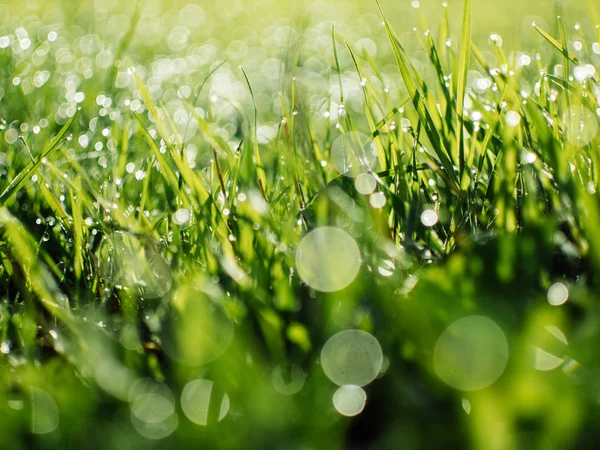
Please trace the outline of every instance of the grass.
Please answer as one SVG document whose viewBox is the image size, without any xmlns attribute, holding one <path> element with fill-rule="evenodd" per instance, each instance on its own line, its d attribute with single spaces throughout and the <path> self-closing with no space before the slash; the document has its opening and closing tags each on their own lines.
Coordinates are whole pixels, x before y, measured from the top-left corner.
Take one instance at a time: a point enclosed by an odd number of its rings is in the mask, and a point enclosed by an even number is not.
<svg viewBox="0 0 600 450">
<path fill-rule="evenodd" d="M 448 7 L 434 28 L 417 8 L 415 31 L 398 35 L 384 2 L 351 24 L 310 21 L 272 25 L 259 33 L 243 27 L 236 38 L 199 39 L 213 11 L 196 7 L 162 12 L 141 4 L 129 15 L 84 2 L 80 11 L 95 11 L 77 24 L 49 8 L 19 6 L 0 10 L 0 320 L 0 448 L 370 448 L 588 448 L 597 439 L 598 289 L 600 266 L 600 206 L 598 199 L 600 34 L 597 27 L 556 18 L 549 27 L 538 21 L 528 28 L 529 43 L 512 48 L 493 29 L 484 40 L 467 0 L 459 23 Z M 337 389 L 321 350 L 334 334 L 355 328 L 373 335 L 384 353 L 371 382 L 364 387 L 367 403 L 363 412 L 349 419 L 331 402 Z M 495 334 L 468 329 L 445 351 L 443 339 L 462 319 L 484 316 L 501 330 Z M 312 245 L 302 238 L 317 229 L 325 237 Z M 490 377 L 484 388 L 468 390 L 483 378 Z M 369 372 L 368 359 L 351 369 Z M 505 355 L 506 362 L 495 376 L 489 375 Z M 591 4 L 587 17 L 599 17 Z"/>
</svg>

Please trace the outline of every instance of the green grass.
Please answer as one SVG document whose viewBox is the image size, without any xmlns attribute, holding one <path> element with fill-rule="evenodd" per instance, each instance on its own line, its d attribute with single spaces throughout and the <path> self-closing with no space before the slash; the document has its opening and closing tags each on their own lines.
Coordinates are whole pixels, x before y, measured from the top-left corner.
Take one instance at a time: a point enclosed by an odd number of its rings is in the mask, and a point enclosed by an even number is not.
<svg viewBox="0 0 600 450">
<path fill-rule="evenodd" d="M 600 336 L 600 204 L 597 196 L 600 156 L 600 34 L 595 6 L 565 5 L 558 19 L 553 6 L 525 29 L 485 29 L 479 2 L 415 9 L 410 28 L 397 22 L 397 4 L 347 5 L 333 26 L 325 4 L 306 2 L 294 22 L 271 2 L 258 2 L 255 21 L 239 8 L 159 9 L 151 3 L 129 6 L 64 0 L 53 7 L 31 2 L 0 7 L 0 409 L 0 448 L 276 448 L 455 448 L 496 449 L 591 448 L 598 437 L 597 341 Z M 367 407 L 356 417 L 342 417 L 331 402 L 336 389 L 321 352 L 332 335 L 353 328 L 374 335 L 385 355 L 375 379 L 364 387 Z M 507 363 L 495 377 L 488 374 L 503 356 L 497 335 L 479 331 L 468 348 L 442 346 L 450 325 L 467 316 L 485 316 L 496 323 L 507 343 Z M 303 236 L 326 227 L 342 228 L 345 237 L 330 233 L 311 248 Z M 486 373 L 491 382 L 482 389 L 461 391 Z M 457 365 L 460 375 L 445 375 L 443 364 Z M 502 20 L 490 13 L 491 25 Z"/>
</svg>

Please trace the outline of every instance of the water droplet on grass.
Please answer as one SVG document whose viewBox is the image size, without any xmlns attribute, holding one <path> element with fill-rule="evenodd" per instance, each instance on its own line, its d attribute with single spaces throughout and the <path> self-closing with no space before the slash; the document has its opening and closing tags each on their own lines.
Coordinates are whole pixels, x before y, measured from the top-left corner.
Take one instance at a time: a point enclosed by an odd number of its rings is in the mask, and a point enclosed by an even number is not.
<svg viewBox="0 0 600 450">
<path fill-rule="evenodd" d="M 187 209 L 181 208 L 176 211 L 173 215 L 173 221 L 178 225 L 183 225 L 187 223 L 190 219 L 191 218 L 191 214 L 189 210 Z"/>
<path fill-rule="evenodd" d="M 378 209 L 384 207 L 386 203 L 386 199 L 385 195 L 381 192 L 378 192 L 371 195 L 369 201 L 372 207 Z"/>
<path fill-rule="evenodd" d="M 438 215 L 435 210 L 429 209 L 425 209 L 420 216 L 422 224 L 427 227 L 433 227 L 438 221 Z"/>
<path fill-rule="evenodd" d="M 521 117 L 519 113 L 515 111 L 508 111 L 506 114 L 506 122 L 508 126 L 514 127 L 518 125 L 521 119 Z"/>
<path fill-rule="evenodd" d="M 469 415 L 471 411 L 471 404 L 469 401 L 469 400 L 463 398 L 462 401 L 462 407 L 468 416 Z"/>
</svg>

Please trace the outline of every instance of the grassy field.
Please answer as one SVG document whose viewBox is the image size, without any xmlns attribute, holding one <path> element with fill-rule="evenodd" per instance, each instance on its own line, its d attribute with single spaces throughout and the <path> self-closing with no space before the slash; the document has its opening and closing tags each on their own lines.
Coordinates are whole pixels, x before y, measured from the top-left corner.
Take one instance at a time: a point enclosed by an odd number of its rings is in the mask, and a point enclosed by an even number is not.
<svg viewBox="0 0 600 450">
<path fill-rule="evenodd" d="M 513 1 L 413 2 L 313 1 L 296 2 L 229 0 L 216 2 L 9 0 L 0 9 L 0 448 L 15 449 L 415 449 L 419 448 L 530 449 L 595 448 L 600 422 L 600 296 L 600 203 L 596 194 L 600 175 L 600 9 L 589 2 Z"/>
</svg>

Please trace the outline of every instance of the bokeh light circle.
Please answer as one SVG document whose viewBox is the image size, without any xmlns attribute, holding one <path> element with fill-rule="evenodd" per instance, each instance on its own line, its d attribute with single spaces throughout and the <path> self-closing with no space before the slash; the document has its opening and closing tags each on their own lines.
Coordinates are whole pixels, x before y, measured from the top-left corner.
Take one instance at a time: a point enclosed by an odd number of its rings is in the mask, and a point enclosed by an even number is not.
<svg viewBox="0 0 600 450">
<path fill-rule="evenodd" d="M 197 287 L 189 285 L 184 285 L 176 293 L 173 302 L 173 308 L 170 315 L 170 319 L 163 329 L 162 335 L 163 347 L 166 353 L 173 359 L 187 365 L 196 366 L 208 364 L 219 358 L 232 343 L 234 335 L 234 323 L 228 315 L 222 302 L 217 298 L 212 298 L 208 293 Z"/>
<path fill-rule="evenodd" d="M 503 373 L 507 365 L 509 354 L 508 342 L 502 329 L 492 320 L 484 316 L 473 315 L 459 319 L 446 328 L 439 338 L 434 350 L 433 361 L 435 372 L 445 383 L 456 389 L 464 391 L 473 391 L 482 389 L 494 383 Z"/>
<path fill-rule="evenodd" d="M 361 194 L 366 195 L 371 194 L 375 190 L 377 186 L 377 182 L 375 178 L 369 173 L 363 173 L 358 175 L 355 181 L 355 187 L 357 191 Z"/>
<path fill-rule="evenodd" d="M 173 414 L 163 421 L 153 423 L 141 421 L 132 412 L 131 417 L 131 422 L 134 428 L 139 434 L 147 439 L 154 440 L 160 440 L 165 438 L 172 434 L 177 429 L 179 422 L 178 414 Z"/>
<path fill-rule="evenodd" d="M 189 420 L 197 425 L 206 426 L 209 422 L 209 418 L 213 415 L 211 411 L 218 407 L 218 412 L 217 421 L 221 421 L 228 413 L 230 405 L 229 396 L 225 393 L 218 399 L 213 393 L 213 381 L 205 379 L 197 379 L 187 383 L 182 391 L 181 398 L 181 406 L 184 413 Z M 214 403 L 219 400 L 218 406 Z"/>
<path fill-rule="evenodd" d="M 340 290 L 346 287 L 354 280 L 360 269 L 361 260 L 359 248 L 355 241 L 348 233 L 341 229 L 333 227 L 321 227 L 310 232 L 303 237 L 297 248 L 295 257 L 296 267 L 301 278 L 307 285 L 316 290 L 324 292 L 332 292 Z"/>
<path fill-rule="evenodd" d="M 284 395 L 293 395 L 300 391 L 304 386 L 306 378 L 306 374 L 298 364 L 291 364 L 287 369 L 282 365 L 277 365 L 273 370 L 271 377 L 272 384 L 276 391 Z"/>
<path fill-rule="evenodd" d="M 130 417 L 132 425 L 138 433 L 148 439 L 157 440 L 162 439 L 172 434 L 179 424 L 178 417 L 175 411 L 175 401 L 171 392 L 168 387 L 149 378 L 140 378 L 131 385 L 128 395 L 130 404 Z"/>
<path fill-rule="evenodd" d="M 43 390 L 32 386 L 31 391 L 31 432 L 34 434 L 45 434 L 53 432 L 59 426 L 59 412 L 58 407 L 52 396 Z"/>
<path fill-rule="evenodd" d="M 376 209 L 379 209 L 384 207 L 386 203 L 386 199 L 385 195 L 381 192 L 377 192 L 373 194 L 370 197 L 369 201 L 372 207 Z"/>
<path fill-rule="evenodd" d="M 559 306 L 567 302 L 569 296 L 569 292 L 567 287 L 564 283 L 557 282 L 552 285 L 549 289 L 547 293 L 547 297 L 549 304 L 555 306 Z"/>
<path fill-rule="evenodd" d="M 164 421 L 174 414 L 175 410 L 175 403 L 171 392 L 167 386 L 155 382 L 150 379 L 138 379 L 132 384 L 129 394 L 131 414 L 143 423 L 154 424 Z"/>
<path fill-rule="evenodd" d="M 174 212 L 172 216 L 174 222 L 178 225 L 183 225 L 187 223 L 190 219 L 191 218 L 191 214 L 190 210 L 183 208 L 181 208 Z"/>
<path fill-rule="evenodd" d="M 367 395 L 361 387 L 356 385 L 343 385 L 333 394 L 333 404 L 336 410 L 342 415 L 350 417 L 360 414 L 363 410 L 366 404 Z"/>
<path fill-rule="evenodd" d="M 365 386 L 375 379 L 381 371 L 383 360 L 383 354 L 380 344 L 374 336 L 362 330 L 345 330 L 334 335 L 325 344 L 321 352 L 321 362 L 324 372 L 331 381 L 340 386 L 349 385 Z"/>
</svg>

